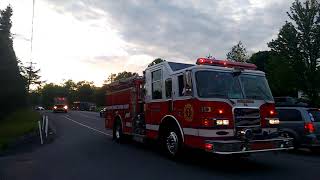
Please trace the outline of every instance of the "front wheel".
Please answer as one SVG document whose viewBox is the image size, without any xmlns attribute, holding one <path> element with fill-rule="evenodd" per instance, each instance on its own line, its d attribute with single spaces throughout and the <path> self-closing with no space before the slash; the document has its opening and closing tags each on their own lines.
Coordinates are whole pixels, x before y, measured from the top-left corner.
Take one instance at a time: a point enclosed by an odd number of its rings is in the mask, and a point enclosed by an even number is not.
<svg viewBox="0 0 320 180">
<path fill-rule="evenodd" d="M 165 136 L 162 141 L 164 148 L 164 149 L 166 153 L 170 158 L 174 158 L 179 156 L 181 153 L 182 139 L 179 131 L 175 128 L 170 128 L 167 132 Z"/>
</svg>

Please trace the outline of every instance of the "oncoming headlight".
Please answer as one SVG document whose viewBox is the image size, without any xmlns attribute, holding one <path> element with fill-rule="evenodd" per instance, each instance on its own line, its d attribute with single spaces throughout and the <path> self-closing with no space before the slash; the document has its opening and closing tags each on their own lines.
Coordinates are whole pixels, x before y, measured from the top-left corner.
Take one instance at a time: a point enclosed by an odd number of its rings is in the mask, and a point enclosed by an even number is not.
<svg viewBox="0 0 320 180">
<path fill-rule="evenodd" d="M 54 106 L 54 109 L 57 109 L 57 106 Z"/>
<path fill-rule="evenodd" d="M 66 105 L 65 104 L 64 109 L 68 109 L 68 106 Z"/>
</svg>

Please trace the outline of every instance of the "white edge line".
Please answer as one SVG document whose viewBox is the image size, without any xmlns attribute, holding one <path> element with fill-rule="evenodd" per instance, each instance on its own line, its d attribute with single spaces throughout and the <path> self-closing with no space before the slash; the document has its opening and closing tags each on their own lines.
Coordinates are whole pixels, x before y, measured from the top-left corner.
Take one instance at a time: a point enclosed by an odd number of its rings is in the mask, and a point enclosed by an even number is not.
<svg viewBox="0 0 320 180">
<path fill-rule="evenodd" d="M 101 131 L 86 125 L 76 121 L 66 116 L 64 116 L 65 118 L 79 125 L 87 128 L 96 132 L 103 134 L 107 136 L 110 136 L 111 138 L 112 135 Z"/>
</svg>

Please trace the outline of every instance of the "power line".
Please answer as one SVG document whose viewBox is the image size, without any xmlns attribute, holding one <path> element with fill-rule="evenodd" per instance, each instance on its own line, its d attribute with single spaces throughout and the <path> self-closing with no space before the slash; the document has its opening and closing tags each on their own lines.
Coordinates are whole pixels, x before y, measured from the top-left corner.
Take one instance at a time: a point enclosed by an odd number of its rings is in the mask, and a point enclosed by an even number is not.
<svg viewBox="0 0 320 180">
<path fill-rule="evenodd" d="M 31 31 L 30 46 L 30 60 L 32 64 L 33 45 L 33 38 L 34 24 L 34 14 L 35 0 L 33 0 L 32 3 L 32 18 L 31 27 Z"/>
</svg>

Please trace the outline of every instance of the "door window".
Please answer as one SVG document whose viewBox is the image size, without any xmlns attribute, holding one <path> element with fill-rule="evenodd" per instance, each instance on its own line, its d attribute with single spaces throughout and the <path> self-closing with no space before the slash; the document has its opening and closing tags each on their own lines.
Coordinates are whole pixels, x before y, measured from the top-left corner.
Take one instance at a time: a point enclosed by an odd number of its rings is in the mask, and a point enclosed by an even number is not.
<svg viewBox="0 0 320 180">
<path fill-rule="evenodd" d="M 289 121 L 302 121 L 302 117 L 300 111 L 299 111 L 295 109 L 277 109 L 278 113 L 279 113 L 279 117 L 280 121 L 286 122 Z"/>
<path fill-rule="evenodd" d="M 152 72 L 152 99 L 162 99 L 162 75 L 161 70 L 157 70 L 157 71 Z"/>
<path fill-rule="evenodd" d="M 170 78 L 171 79 L 167 79 L 165 82 L 165 87 L 166 97 L 167 99 L 171 99 L 172 97 L 172 79 Z"/>
</svg>

